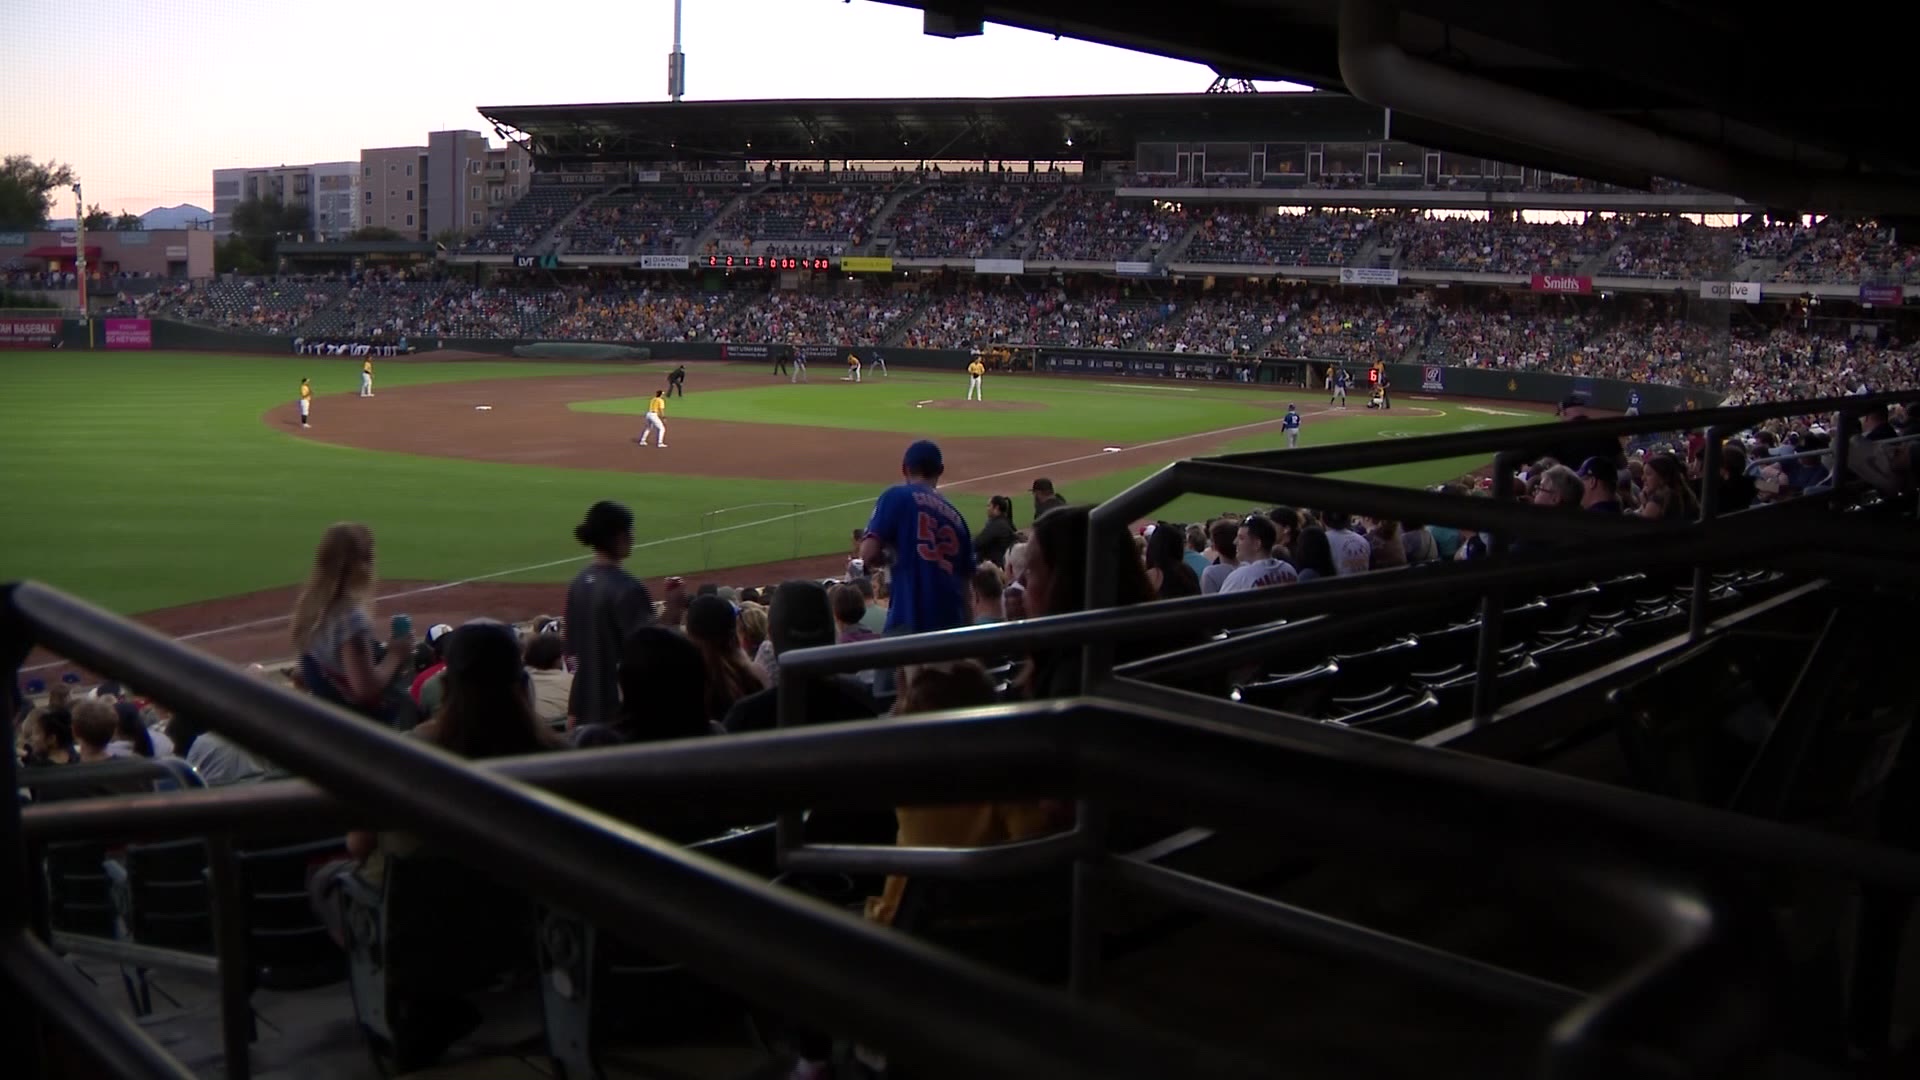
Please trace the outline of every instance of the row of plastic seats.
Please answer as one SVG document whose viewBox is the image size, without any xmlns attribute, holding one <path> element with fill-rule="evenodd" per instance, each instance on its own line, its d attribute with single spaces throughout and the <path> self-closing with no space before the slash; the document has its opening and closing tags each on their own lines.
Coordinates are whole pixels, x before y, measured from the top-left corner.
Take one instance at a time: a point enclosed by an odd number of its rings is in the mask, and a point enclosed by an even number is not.
<svg viewBox="0 0 1920 1080">
<path fill-rule="evenodd" d="M 1331 654 L 1303 667 L 1280 671 L 1237 687 L 1231 694 L 1237 701 L 1404 737 L 1417 737 L 1466 716 L 1471 709 L 1480 639 L 1480 620 L 1471 616 L 1429 630 Z M 1692 600 L 1690 588 L 1677 589 L 1673 582 L 1634 574 L 1535 599 L 1503 610 L 1493 686 L 1498 700 L 1511 701 L 1685 630 Z M 1723 575 L 1714 582 L 1709 601 L 1716 610 L 1738 605 L 1777 585 L 1780 575 Z"/>
</svg>

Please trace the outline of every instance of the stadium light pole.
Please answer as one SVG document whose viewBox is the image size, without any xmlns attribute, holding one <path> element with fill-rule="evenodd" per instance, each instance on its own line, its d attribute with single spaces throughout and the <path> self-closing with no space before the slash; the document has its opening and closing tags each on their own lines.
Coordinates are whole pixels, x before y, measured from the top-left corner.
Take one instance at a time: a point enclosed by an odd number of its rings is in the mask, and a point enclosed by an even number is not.
<svg viewBox="0 0 1920 1080">
<path fill-rule="evenodd" d="M 681 101 L 685 91 L 685 56 L 682 50 L 682 8 L 683 0 L 673 0 L 673 31 L 672 50 L 669 57 L 669 89 L 670 100 L 674 102 Z"/>
<path fill-rule="evenodd" d="M 87 295 L 88 291 L 84 200 L 81 182 L 76 179 L 72 185 L 76 201 L 76 271 L 80 314 L 86 331 L 87 348 L 92 349 L 91 319 L 88 310 Z"/>
</svg>

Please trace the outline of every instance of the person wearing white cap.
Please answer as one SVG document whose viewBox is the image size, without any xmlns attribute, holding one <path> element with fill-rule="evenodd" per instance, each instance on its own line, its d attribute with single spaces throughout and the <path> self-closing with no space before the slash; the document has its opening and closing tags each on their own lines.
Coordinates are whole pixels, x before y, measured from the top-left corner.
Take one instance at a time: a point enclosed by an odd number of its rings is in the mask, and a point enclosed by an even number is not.
<svg viewBox="0 0 1920 1080">
<path fill-rule="evenodd" d="M 436 678 L 445 668 L 445 637 L 454 630 L 449 624 L 439 623 L 430 627 L 424 640 L 432 651 L 432 662 L 423 666 L 409 687 L 409 697 L 424 715 L 431 715 L 434 706 L 438 704 L 439 684 Z M 426 699 L 430 688 L 433 700 L 430 706 Z"/>
</svg>

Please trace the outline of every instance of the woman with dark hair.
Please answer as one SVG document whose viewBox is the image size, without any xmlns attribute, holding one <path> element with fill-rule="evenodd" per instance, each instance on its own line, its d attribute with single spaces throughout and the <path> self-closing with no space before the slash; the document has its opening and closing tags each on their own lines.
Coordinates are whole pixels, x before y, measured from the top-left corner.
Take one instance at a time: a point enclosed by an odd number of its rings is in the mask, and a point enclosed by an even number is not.
<svg viewBox="0 0 1920 1080">
<path fill-rule="evenodd" d="M 1027 551 L 1026 586 L 1026 613 L 1032 617 L 1072 613 L 1087 610 L 1086 585 L 1091 506 L 1061 506 L 1048 511 L 1034 522 Z M 1036 651 L 1018 680 L 1024 694 L 1033 699 L 1072 696 L 1080 691 L 1079 649 Z M 1154 600 L 1154 590 L 1135 551 L 1131 535 L 1123 525 L 1104 529 L 1099 539 L 1115 565 L 1116 605 L 1127 606 Z M 1152 645 L 1122 648 L 1123 652 L 1151 655 Z"/>
<path fill-rule="evenodd" d="M 445 686 L 440 707 L 431 718 L 414 729 L 411 734 L 467 759 L 482 759 L 533 753 L 565 745 L 534 712 L 530 682 L 517 637 L 507 625 L 490 621 L 472 621 L 447 635 Z"/>
<path fill-rule="evenodd" d="M 1697 517 L 1699 508 L 1693 489 L 1678 458 L 1671 454 L 1660 454 L 1647 459 L 1645 467 L 1646 483 L 1643 490 L 1640 516 L 1651 520 L 1684 521 Z"/>
<path fill-rule="evenodd" d="M 1321 578 L 1330 579 L 1338 575 L 1333 563 L 1331 547 L 1323 527 L 1309 526 L 1300 530 L 1294 548 L 1294 565 L 1298 574 L 1298 581 L 1302 583 Z"/>
<path fill-rule="evenodd" d="M 994 495 L 989 500 L 987 520 L 972 540 L 978 562 L 990 562 L 1005 569 L 1006 554 L 1017 540 L 1017 528 L 1013 520 L 1013 504 L 1011 498 L 1003 495 Z"/>
<path fill-rule="evenodd" d="M 645 586 L 622 568 L 621 564 L 632 552 L 634 515 L 623 505 L 605 500 L 595 503 L 574 531 L 575 540 L 595 551 L 591 562 L 573 579 L 568 588 L 564 623 L 567 652 L 578 661 L 568 703 L 568 715 L 575 724 L 602 724 L 616 721 L 620 708 L 618 673 L 624 643 L 638 630 L 654 622 L 653 601 Z"/>
<path fill-rule="evenodd" d="M 680 632 L 658 625 L 641 628 L 625 642 L 617 672 L 620 701 L 614 721 L 575 729 L 573 743 L 580 748 L 684 738 L 715 733 L 706 716 L 706 675 L 699 649 Z"/>
<path fill-rule="evenodd" d="M 115 737 L 108 750 L 115 756 L 136 756 L 148 758 L 171 756 L 174 745 L 162 734 L 149 731 L 138 707 L 130 701 L 121 700 L 113 703 L 117 725 Z"/>
<path fill-rule="evenodd" d="M 687 612 L 686 634 L 700 654 L 705 675 L 705 718 L 717 724 L 738 700 L 765 688 L 765 683 L 744 652 L 738 634 L 737 615 L 731 603 L 717 596 L 701 596 L 693 600 Z"/>
<path fill-rule="evenodd" d="M 1160 599 L 1172 599 L 1200 595 L 1199 577 L 1185 559 L 1186 539 L 1183 530 L 1164 521 L 1157 523 L 1148 537 L 1145 554 L 1145 574 Z"/>
<path fill-rule="evenodd" d="M 65 708 L 42 707 L 33 709 L 22 723 L 23 765 L 30 767 L 70 764 L 78 760 L 78 752 L 75 747 L 70 715 Z"/>
</svg>

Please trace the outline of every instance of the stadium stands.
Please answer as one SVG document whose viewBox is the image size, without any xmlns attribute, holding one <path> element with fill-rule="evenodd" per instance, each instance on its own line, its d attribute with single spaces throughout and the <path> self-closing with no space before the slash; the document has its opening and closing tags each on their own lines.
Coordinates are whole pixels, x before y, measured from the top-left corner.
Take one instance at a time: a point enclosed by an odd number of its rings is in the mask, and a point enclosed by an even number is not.
<svg viewBox="0 0 1920 1080">
<path fill-rule="evenodd" d="M 774 242 L 785 253 L 816 252 L 834 254 L 867 241 L 872 220 L 886 202 L 889 192 L 865 187 L 834 191 L 816 190 L 769 190 L 753 193 L 718 221 L 715 250 L 750 252 L 757 243 Z"/>
<path fill-rule="evenodd" d="M 1375 230 L 1376 216 L 1361 212 L 1315 210 L 1299 214 L 1237 208 L 1210 209 L 1181 257 L 1185 262 L 1291 266 L 1336 266 L 1353 265 Z"/>
<path fill-rule="evenodd" d="M 909 258 L 952 257 L 980 258 L 992 255 L 1020 232 L 1051 193 L 1035 186 L 971 182 L 955 178 L 928 184 L 905 197 L 887 220 L 894 239 L 891 250 L 896 256 Z"/>
<path fill-rule="evenodd" d="M 1132 260 L 1142 255 L 1142 249 L 1157 249 L 1179 238 L 1188 226 L 1185 212 L 1146 200 L 1115 198 L 1112 192 L 1072 186 L 1063 192 L 1034 223 L 1024 257 L 1032 261 L 1083 261 L 1104 262 Z"/>
<path fill-rule="evenodd" d="M 1583 224 L 1535 223 L 1524 220 L 1497 222 L 1456 217 L 1436 218 L 1421 212 L 1394 215 L 1391 221 L 1382 225 L 1381 245 L 1397 248 L 1400 264 L 1409 268 L 1504 274 L 1571 273 L 1607 251 L 1618 239 L 1624 227 L 1620 220 L 1593 215 Z"/>
<path fill-rule="evenodd" d="M 1869 223 L 1853 223 L 1830 219 L 1820 225 L 1809 242 L 1792 256 L 1779 274 L 1779 280 L 1791 283 L 1861 282 L 1920 282 L 1920 256 L 1911 249 L 1898 246 L 1892 230 Z"/>
<path fill-rule="evenodd" d="M 565 232 L 565 251 L 572 254 L 622 255 L 684 253 L 694 237 L 714 221 L 733 196 L 734 192 L 693 190 L 682 192 L 666 192 L 641 189 L 625 189 L 597 198 L 570 223 Z"/>
<path fill-rule="evenodd" d="M 461 251 L 473 254 L 521 254 L 596 191 L 579 187 L 534 186 L 512 206 L 507 208 L 461 246 Z"/>
</svg>

